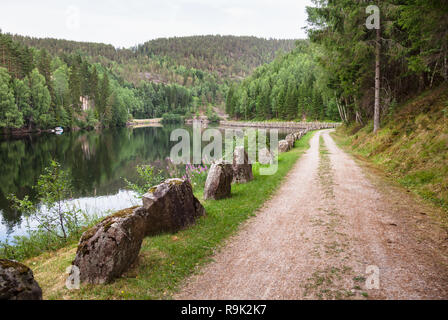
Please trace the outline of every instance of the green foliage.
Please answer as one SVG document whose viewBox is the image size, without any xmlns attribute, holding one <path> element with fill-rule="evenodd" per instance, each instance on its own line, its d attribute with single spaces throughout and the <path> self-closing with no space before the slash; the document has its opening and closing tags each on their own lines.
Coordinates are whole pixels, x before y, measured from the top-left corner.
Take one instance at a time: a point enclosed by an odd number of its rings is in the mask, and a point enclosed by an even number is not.
<svg viewBox="0 0 448 320">
<path fill-rule="evenodd" d="M 88 100 L 91 109 L 94 105 L 95 116 L 101 125 L 106 127 L 123 125 L 130 114 L 135 118 L 158 118 L 167 113 L 184 115 L 197 112 L 200 107 L 210 105 L 221 105 L 224 101 L 230 82 L 248 75 L 260 64 L 270 61 L 281 51 L 289 51 L 295 43 L 289 40 L 268 40 L 251 37 L 213 36 L 160 39 L 152 41 L 131 49 L 116 49 L 109 45 L 50 39 L 39 39 L 14 35 L 0 34 L 0 45 L 11 50 L 11 59 L 0 60 L 0 65 L 10 66 L 12 61 L 19 63 L 16 75 L 13 66 L 9 71 L 16 79 L 28 76 L 33 68 L 37 67 L 39 72 L 45 79 L 45 84 L 50 94 L 50 115 L 45 119 L 38 119 L 30 115 L 25 117 L 27 128 L 36 127 L 44 129 L 50 125 L 62 125 L 62 115 L 55 115 L 56 111 L 62 114 L 61 107 L 65 109 L 68 119 L 64 125 L 85 127 L 85 110 L 81 109 L 80 97 Z M 39 49 L 31 52 L 27 46 Z M 31 56 L 31 65 L 27 62 Z"/>
<path fill-rule="evenodd" d="M 46 208 L 40 208 L 33 205 L 26 196 L 23 200 L 16 199 L 18 198 L 12 194 L 9 200 L 13 202 L 16 209 L 22 213 L 30 215 L 39 222 L 38 229 L 46 231 L 55 236 L 66 239 L 70 233 L 79 231 L 79 225 L 80 211 L 69 207 L 63 202 L 71 196 L 71 182 L 68 173 L 62 170 L 60 164 L 52 160 L 50 167 L 46 168 L 45 174 L 41 175 L 35 188 L 38 194 L 39 206 L 43 205 Z"/>
<path fill-rule="evenodd" d="M 183 179 L 189 180 L 194 190 L 201 190 L 205 187 L 205 183 L 207 179 L 209 168 L 207 165 L 194 165 L 188 164 L 185 168 L 185 174 L 183 177 Z"/>
<path fill-rule="evenodd" d="M 50 299 L 59 299 L 63 296 L 68 296 L 72 299 L 169 299 L 179 288 L 183 281 L 202 265 L 208 262 L 215 251 L 221 246 L 223 242 L 237 232 L 242 223 L 254 215 L 278 188 L 287 174 L 293 167 L 297 160 L 309 147 L 309 141 L 314 133 L 308 133 L 305 137 L 296 142 L 296 146 L 292 151 L 280 154 L 278 172 L 274 175 L 260 175 L 260 165 L 253 165 L 254 180 L 246 184 L 239 184 L 232 186 L 232 198 L 216 201 L 201 201 L 208 215 L 198 220 L 196 225 L 179 232 L 174 236 L 169 234 L 145 239 L 142 245 L 141 252 L 142 258 L 138 267 L 138 279 L 121 278 L 106 286 L 86 286 L 74 291 L 54 290 L 53 271 L 42 267 L 49 261 L 43 257 L 35 260 L 38 262 L 33 270 L 41 270 L 39 276 L 47 276 L 50 288 L 43 286 L 43 290 L 51 291 Z M 64 270 L 66 261 L 71 261 L 72 257 L 57 255 L 53 261 L 52 265 Z M 202 190 L 197 189 L 195 195 L 198 199 L 202 200 Z M 154 268 L 154 252 L 157 252 L 157 268 Z"/>
<path fill-rule="evenodd" d="M 71 197 L 71 181 L 68 172 L 64 171 L 57 162 L 52 161 L 51 166 L 45 169 L 45 173 L 40 176 L 37 184 L 34 188 L 37 192 L 37 204 L 30 201 L 27 195 L 23 199 L 19 199 L 14 195 L 9 195 L 8 200 L 12 202 L 14 208 L 21 213 L 27 215 L 27 221 L 31 218 L 39 223 L 36 228 L 31 228 L 28 223 L 28 237 L 16 236 L 13 244 L 7 243 L 0 243 L 0 254 L 9 259 L 22 259 L 34 256 L 48 250 L 55 250 L 78 238 L 82 231 L 81 226 L 91 224 L 94 218 L 90 218 L 81 211 L 73 207 L 68 206 L 65 201 Z"/>
<path fill-rule="evenodd" d="M 392 104 L 404 102 L 411 92 L 419 92 L 448 80 L 448 32 L 448 3 L 444 1 L 408 0 L 404 1 L 394 0 L 386 0 L 373 3 L 380 7 L 381 17 L 380 65 L 381 83 L 381 115 L 386 116 Z M 318 57 L 320 65 L 325 69 L 326 81 L 319 81 L 332 89 L 341 117 L 345 122 L 356 121 L 360 124 L 373 117 L 375 93 L 376 30 L 368 30 L 365 25 L 367 17 L 366 8 L 372 3 L 353 0 L 333 1 L 313 0 L 314 6 L 307 8 L 309 25 L 308 34 L 312 43 L 320 45 L 321 53 Z"/>
<path fill-rule="evenodd" d="M 206 113 L 208 120 L 212 123 L 217 123 L 221 120 L 220 119 L 217 113 L 211 108 L 211 107 L 207 109 L 207 115 Z"/>
<path fill-rule="evenodd" d="M 87 110 L 92 108 L 100 126 L 107 127 L 124 125 L 130 116 L 141 119 L 161 117 L 165 114 L 185 115 L 198 112 L 199 108 L 211 105 L 217 106 L 223 104 L 230 83 L 246 76 L 252 72 L 255 67 L 270 61 L 280 52 L 292 50 L 294 42 L 290 40 L 269 40 L 252 37 L 212 36 L 160 39 L 152 41 L 131 49 L 116 49 L 108 45 L 49 39 L 40 39 L 0 33 L 0 49 L 7 53 L 0 61 L 0 66 L 6 66 L 10 75 L 15 80 L 24 81 L 31 91 L 29 98 L 21 85 L 15 93 L 15 100 L 23 105 L 17 107 L 23 114 L 25 126 L 29 129 L 46 129 L 56 126 L 90 128 L 86 106 L 82 107 L 81 98 L 88 104 Z M 34 68 L 43 77 L 44 81 L 37 78 Z M 217 117 L 213 115 L 210 120 L 217 121 Z"/>
<path fill-rule="evenodd" d="M 150 165 L 142 165 L 137 167 L 138 179 L 135 183 L 131 182 L 126 179 L 124 179 L 128 186 L 128 188 L 132 190 L 137 193 L 140 197 L 149 191 L 149 189 L 156 185 L 160 184 L 166 178 L 161 171 Z"/>
<path fill-rule="evenodd" d="M 51 98 L 49 90 L 46 86 L 45 80 L 44 76 L 41 75 L 37 69 L 34 69 L 30 75 L 29 81 L 30 91 L 30 103 L 32 111 L 30 120 L 34 122 L 39 128 L 49 128 L 53 123 L 52 115 L 50 113 L 50 108 Z"/>
<path fill-rule="evenodd" d="M 145 82 L 141 82 L 139 86 L 136 89 L 135 96 L 141 99 L 142 103 L 135 105 L 132 111 L 133 116 L 139 118 L 159 118 L 165 113 L 184 115 L 191 110 L 193 102 L 194 95 L 193 91 L 176 84 L 167 85 L 163 84 L 153 84 Z"/>
<path fill-rule="evenodd" d="M 53 85 L 55 92 L 56 103 L 61 106 L 66 106 L 68 101 L 69 93 L 69 92 L 68 69 L 66 65 L 60 67 L 54 72 L 54 76 Z"/>
<path fill-rule="evenodd" d="M 207 75 L 204 71 L 221 73 L 224 77 L 246 76 L 256 67 L 273 59 L 279 51 L 290 51 L 294 45 L 294 41 L 288 40 L 267 40 L 254 37 L 214 36 L 209 36 L 197 36 L 177 38 L 167 38 L 157 39 L 138 46 L 137 52 L 151 56 L 163 56 L 165 63 L 182 66 L 178 72 L 189 72 L 188 78 L 194 77 L 195 81 L 203 79 Z"/>
<path fill-rule="evenodd" d="M 269 65 L 265 65 L 256 69 L 253 75 L 245 80 L 238 86 L 232 86 L 229 90 L 226 102 L 226 111 L 232 116 L 239 119 L 273 119 L 292 120 L 305 118 L 312 120 L 338 120 L 335 104 L 330 89 L 320 84 L 325 78 L 324 70 L 318 65 L 315 59 L 320 50 L 315 46 L 310 45 L 307 41 L 299 41 L 294 51 L 278 58 Z"/>
<path fill-rule="evenodd" d="M 20 128 L 23 124 L 23 116 L 15 104 L 14 93 L 11 87 L 11 80 L 9 75 L 6 69 L 0 67 L 0 128 Z"/>
<path fill-rule="evenodd" d="M 178 114 L 165 113 L 162 117 L 162 123 L 165 124 L 179 124 L 184 122 L 184 117 Z"/>
</svg>

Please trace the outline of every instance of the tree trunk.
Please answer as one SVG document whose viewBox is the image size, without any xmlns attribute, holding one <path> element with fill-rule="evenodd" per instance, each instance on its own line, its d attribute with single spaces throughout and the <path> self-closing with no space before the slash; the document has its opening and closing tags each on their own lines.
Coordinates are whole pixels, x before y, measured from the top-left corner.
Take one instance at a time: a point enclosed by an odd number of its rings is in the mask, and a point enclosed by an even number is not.
<svg viewBox="0 0 448 320">
<path fill-rule="evenodd" d="M 444 50 L 444 67 L 443 76 L 445 81 L 448 81 L 448 70 L 447 53 L 447 45 L 445 44 L 444 48 L 443 52 Z"/>
<path fill-rule="evenodd" d="M 374 117 L 374 132 L 376 133 L 380 128 L 380 85 L 381 87 L 380 78 L 381 74 L 380 73 L 380 65 L 381 43 L 381 29 L 377 29 L 376 42 L 376 56 L 375 79 L 375 94 Z"/>
</svg>

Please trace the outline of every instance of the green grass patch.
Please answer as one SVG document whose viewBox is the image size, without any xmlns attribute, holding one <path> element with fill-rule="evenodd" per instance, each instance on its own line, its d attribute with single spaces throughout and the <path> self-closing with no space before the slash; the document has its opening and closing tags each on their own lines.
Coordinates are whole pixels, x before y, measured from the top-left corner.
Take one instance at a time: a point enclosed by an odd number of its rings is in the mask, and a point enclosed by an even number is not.
<svg viewBox="0 0 448 320">
<path fill-rule="evenodd" d="M 65 270 L 70 264 L 76 253 L 75 245 L 57 252 L 49 253 L 25 262 L 34 270 L 35 276 L 43 290 L 46 299 L 171 299 L 172 295 L 176 292 L 184 279 L 192 274 L 201 266 L 209 262 L 214 252 L 222 246 L 225 239 L 236 233 L 240 225 L 250 217 L 255 215 L 256 211 L 273 195 L 301 155 L 309 148 L 309 142 L 314 133 L 308 133 L 305 137 L 296 142 L 294 149 L 287 153 L 280 154 L 278 172 L 271 176 L 261 176 L 259 172 L 260 166 L 255 164 L 253 168 L 255 180 L 247 184 L 232 185 L 232 198 L 216 201 L 202 201 L 208 215 L 200 219 L 196 225 L 186 230 L 173 235 L 163 235 L 145 239 L 136 266 L 129 271 L 123 277 L 108 285 L 87 285 L 76 291 L 68 291 L 64 286 L 66 277 Z M 202 200 L 202 192 L 198 191 L 195 196 Z"/>
</svg>

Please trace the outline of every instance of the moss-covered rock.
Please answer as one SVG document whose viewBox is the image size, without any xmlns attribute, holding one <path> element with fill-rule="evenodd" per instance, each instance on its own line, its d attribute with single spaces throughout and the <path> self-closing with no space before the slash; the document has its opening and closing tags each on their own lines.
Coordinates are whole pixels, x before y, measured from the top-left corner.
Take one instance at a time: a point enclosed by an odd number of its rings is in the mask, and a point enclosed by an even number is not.
<svg viewBox="0 0 448 320">
<path fill-rule="evenodd" d="M 231 196 L 231 186 L 233 179 L 233 171 L 232 164 L 227 164 L 221 161 L 212 165 L 207 178 L 204 191 L 204 200 L 212 199 L 217 200 L 229 197 Z"/>
<path fill-rule="evenodd" d="M 79 243 L 77 253 L 73 265 L 77 266 L 80 270 L 80 281 L 95 284 L 109 283 L 129 269 L 138 256 L 145 233 L 144 221 L 141 217 L 134 214 L 135 208 L 130 208 L 118 212 L 106 218 L 94 227 L 85 232 L 82 236 Z"/>
<path fill-rule="evenodd" d="M 205 214 L 205 210 L 193 193 L 191 185 L 189 181 L 180 179 L 170 179 L 155 187 L 143 196 L 143 208 L 136 210 L 136 214 L 143 217 L 146 228 L 145 236 L 151 236 L 167 232 L 172 233 L 177 232 L 189 226 L 194 224 L 197 219 Z"/>
<path fill-rule="evenodd" d="M 252 170 L 252 165 L 249 161 L 248 155 L 243 146 L 239 147 L 235 148 L 233 160 L 233 167 L 232 165 L 233 173 L 233 183 L 237 183 L 241 184 L 243 183 L 247 183 L 253 180 L 254 178 Z"/>
<path fill-rule="evenodd" d="M 42 300 L 42 290 L 34 278 L 32 270 L 23 264 L 10 260 L 0 259 L 0 300 Z"/>
<path fill-rule="evenodd" d="M 135 261 L 138 256 L 144 237 L 166 232 L 176 232 L 193 224 L 197 218 L 205 214 L 205 210 L 193 194 L 192 187 L 188 181 L 177 179 L 171 179 L 153 188 L 143 198 L 144 207 L 136 207 L 122 210 L 105 218 L 98 224 L 84 233 L 80 240 L 76 256 L 72 264 L 80 268 L 80 281 L 95 284 L 108 283 L 121 276 Z"/>
<path fill-rule="evenodd" d="M 291 145 L 288 141 L 284 140 L 280 140 L 278 146 L 280 154 L 281 153 L 287 152 L 291 149 Z"/>
</svg>

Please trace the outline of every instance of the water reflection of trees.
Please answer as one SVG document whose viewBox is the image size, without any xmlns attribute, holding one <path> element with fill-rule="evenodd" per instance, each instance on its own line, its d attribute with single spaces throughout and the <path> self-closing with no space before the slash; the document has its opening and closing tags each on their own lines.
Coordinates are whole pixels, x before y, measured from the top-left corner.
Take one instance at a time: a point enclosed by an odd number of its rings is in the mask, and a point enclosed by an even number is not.
<svg viewBox="0 0 448 320">
<path fill-rule="evenodd" d="M 69 171 L 73 179 L 74 197 L 99 196 L 117 193 L 120 188 L 124 187 L 123 176 L 131 180 L 136 178 L 135 168 L 138 164 L 151 163 L 164 168 L 164 159 L 169 156 L 171 146 L 170 135 L 172 128 L 167 128 L 148 128 L 132 129 L 124 128 L 95 132 L 74 132 L 65 134 L 61 136 L 51 135 L 31 136 L 18 140 L 6 140 L 0 141 L 0 165 L 2 174 L 0 176 L 0 207 L 2 211 L 3 223 L 9 227 L 20 222 L 20 216 L 8 206 L 6 196 L 12 193 L 17 194 L 20 199 L 28 194 L 33 201 L 36 195 L 32 188 L 45 167 L 49 165 L 51 160 L 55 159 L 63 165 L 64 169 Z"/>
<path fill-rule="evenodd" d="M 166 166 L 166 159 L 170 154 L 171 147 L 178 142 L 170 142 L 170 134 L 175 127 L 149 127 L 136 129 L 124 128 L 106 130 L 99 132 L 76 132 L 66 133 L 61 136 L 51 135 L 30 136 L 17 140 L 6 140 L 0 141 L 0 166 L 1 170 L 0 181 L 0 210 L 2 210 L 3 224 L 11 228 L 21 220 L 20 215 L 10 208 L 6 199 L 7 194 L 15 193 L 20 199 L 27 195 L 33 200 L 37 197 L 32 188 L 45 168 L 49 166 L 52 158 L 61 163 L 64 169 L 69 171 L 73 180 L 74 198 L 115 194 L 121 188 L 125 186 L 123 178 L 133 181 L 137 180 L 136 166 L 140 164 L 151 164 L 163 170 Z M 187 127 L 188 130 L 192 133 L 192 129 Z"/>
</svg>

